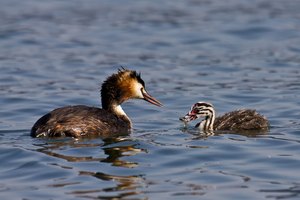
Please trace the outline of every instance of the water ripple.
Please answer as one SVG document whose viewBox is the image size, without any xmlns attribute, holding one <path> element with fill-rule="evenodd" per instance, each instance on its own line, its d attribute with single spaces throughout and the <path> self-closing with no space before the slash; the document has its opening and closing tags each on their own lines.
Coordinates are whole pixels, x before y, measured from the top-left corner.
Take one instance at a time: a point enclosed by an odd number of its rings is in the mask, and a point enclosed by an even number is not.
<svg viewBox="0 0 300 200">
<path fill-rule="evenodd" d="M 299 199 L 299 116 L 299 100 L 300 76 L 299 63 L 300 3 L 292 0 L 226 1 L 209 0 L 203 1 L 190 0 L 181 2 L 167 1 L 89 1 L 36 1 L 2 0 L 0 10 L 0 106 L 0 161 L 0 195 L 1 199 L 209 199 Z M 99 87 L 105 78 L 116 71 L 120 65 L 141 72 L 148 91 L 164 103 L 164 108 L 157 108 L 142 101 L 132 101 L 123 104 L 123 108 L 133 121 L 134 127 L 133 132 L 130 136 L 104 139 L 98 138 L 75 139 L 71 138 L 30 138 L 30 127 L 42 115 L 57 107 L 78 104 L 100 106 Z M 197 101 L 213 102 L 219 114 L 242 108 L 255 108 L 270 120 L 270 130 L 266 132 L 218 132 L 211 134 L 202 134 L 191 124 L 185 128 L 178 119 Z"/>
</svg>

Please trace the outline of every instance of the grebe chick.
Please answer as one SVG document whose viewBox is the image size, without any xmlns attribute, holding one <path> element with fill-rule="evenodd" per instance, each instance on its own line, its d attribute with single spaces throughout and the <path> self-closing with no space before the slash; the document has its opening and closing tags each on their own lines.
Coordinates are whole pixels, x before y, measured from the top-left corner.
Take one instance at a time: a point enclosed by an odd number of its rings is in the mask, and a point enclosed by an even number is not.
<svg viewBox="0 0 300 200">
<path fill-rule="evenodd" d="M 145 88 L 145 84 L 140 75 L 135 71 L 127 70 L 122 68 L 115 74 L 113 74 L 106 79 L 102 85 L 101 90 L 101 94 L 102 108 L 92 107 L 81 105 L 61 107 L 56 109 L 41 117 L 33 126 L 31 130 L 31 137 L 37 137 L 46 136 L 51 137 L 68 136 L 72 137 L 91 136 L 98 136 L 107 137 L 115 135 L 126 134 L 130 133 L 132 126 L 131 120 L 129 118 L 123 110 L 121 106 L 122 103 L 130 99 L 143 99 L 157 106 L 163 106 L 160 102 L 148 94 Z"/>
<path fill-rule="evenodd" d="M 258 113 L 254 110 L 250 109 L 243 109 L 230 112 L 223 115 L 224 116 L 216 117 L 214 108 L 212 104 L 205 102 L 198 102 L 192 106 L 190 111 L 183 117 L 179 119 L 185 123 L 201 117 L 205 118 L 195 126 L 200 128 L 199 129 L 203 131 L 224 130 L 267 130 L 269 126 L 268 120 L 263 116 Z"/>
</svg>

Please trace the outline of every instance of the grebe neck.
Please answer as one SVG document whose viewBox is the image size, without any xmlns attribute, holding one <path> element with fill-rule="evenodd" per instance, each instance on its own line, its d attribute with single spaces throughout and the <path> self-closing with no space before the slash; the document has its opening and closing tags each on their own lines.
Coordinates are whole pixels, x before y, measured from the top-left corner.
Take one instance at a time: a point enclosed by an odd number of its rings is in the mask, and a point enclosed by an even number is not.
<svg viewBox="0 0 300 200">
<path fill-rule="evenodd" d="M 132 127 L 132 124 L 130 119 L 124 111 L 121 106 L 121 102 L 122 104 L 124 100 L 121 97 L 121 92 L 116 88 L 111 89 L 113 90 L 108 90 L 107 85 L 108 84 L 103 84 L 101 92 L 101 96 L 102 108 L 110 112 L 129 124 L 130 128 Z"/>
<path fill-rule="evenodd" d="M 122 105 L 115 105 L 110 107 L 108 108 L 110 109 L 106 109 L 110 112 L 114 114 L 121 119 L 129 124 L 129 127 L 132 128 L 132 123 L 130 119 L 124 111 L 121 106 Z"/>
<path fill-rule="evenodd" d="M 215 112 L 213 108 L 212 107 L 209 109 L 206 110 L 209 112 L 209 115 L 206 116 L 205 119 L 202 120 L 199 125 L 199 129 L 205 131 L 212 131 L 214 129 L 213 124 L 214 126 L 215 116 Z"/>
</svg>

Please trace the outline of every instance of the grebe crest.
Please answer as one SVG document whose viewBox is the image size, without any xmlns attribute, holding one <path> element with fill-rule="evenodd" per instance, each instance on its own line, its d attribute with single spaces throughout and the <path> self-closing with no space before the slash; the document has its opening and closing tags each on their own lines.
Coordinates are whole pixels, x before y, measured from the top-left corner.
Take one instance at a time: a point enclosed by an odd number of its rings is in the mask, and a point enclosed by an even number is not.
<svg viewBox="0 0 300 200">
<path fill-rule="evenodd" d="M 199 129 L 204 131 L 221 130 L 267 130 L 269 126 L 268 120 L 262 115 L 258 113 L 252 109 L 242 109 L 230 112 L 223 115 L 219 117 L 216 117 L 215 109 L 212 104 L 205 102 L 198 102 L 193 105 L 190 110 L 185 116 L 179 119 L 185 123 L 187 123 L 198 118 L 203 117 L 205 118 L 196 125 Z"/>
<path fill-rule="evenodd" d="M 42 136 L 70 136 L 75 137 L 100 135 L 101 136 L 110 136 L 121 133 L 129 133 L 132 127 L 131 121 L 124 111 L 121 106 L 122 103 L 130 99 L 142 99 L 151 103 L 157 106 L 163 106 L 160 102 L 146 92 L 145 84 L 141 77 L 141 75 L 135 71 L 129 70 L 122 68 L 116 73 L 108 77 L 103 83 L 101 89 L 101 95 L 102 109 L 98 108 L 81 105 L 58 108 L 40 118 L 33 126 L 31 132 L 31 136 L 35 137 Z"/>
</svg>

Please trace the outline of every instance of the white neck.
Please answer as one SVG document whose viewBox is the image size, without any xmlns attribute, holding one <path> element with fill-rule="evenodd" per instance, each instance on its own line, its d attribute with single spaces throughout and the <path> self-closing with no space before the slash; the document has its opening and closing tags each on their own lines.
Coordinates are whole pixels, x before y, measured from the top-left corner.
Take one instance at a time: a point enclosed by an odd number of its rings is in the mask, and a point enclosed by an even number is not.
<svg viewBox="0 0 300 200">
<path fill-rule="evenodd" d="M 116 106 L 112 106 L 113 112 L 118 116 L 128 121 L 129 121 L 130 125 L 130 127 L 132 127 L 132 123 L 130 119 L 124 111 L 121 106 L 122 105 L 114 105 Z"/>
<path fill-rule="evenodd" d="M 119 115 L 127 116 L 123 109 L 122 109 L 121 105 L 116 105 L 118 106 L 114 106 L 113 109 L 116 114 Z"/>
</svg>

